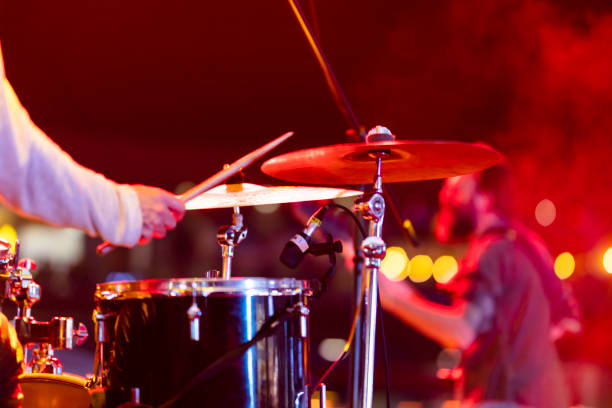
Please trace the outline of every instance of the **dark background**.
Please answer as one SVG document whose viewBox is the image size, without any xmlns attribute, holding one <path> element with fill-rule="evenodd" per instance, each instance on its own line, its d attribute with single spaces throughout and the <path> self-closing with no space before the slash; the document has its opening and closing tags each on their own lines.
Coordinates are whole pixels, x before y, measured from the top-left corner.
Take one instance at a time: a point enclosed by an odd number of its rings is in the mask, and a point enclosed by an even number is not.
<svg viewBox="0 0 612 408">
<path fill-rule="evenodd" d="M 612 150 L 612 6 L 606 1 L 469 0 L 432 2 L 315 0 L 301 4 L 312 23 L 315 19 L 321 44 L 362 126 L 381 124 L 390 128 L 401 139 L 445 139 L 487 142 L 505 154 L 520 180 L 516 203 L 522 218 L 547 240 L 554 255 L 567 250 L 576 255 L 577 271 L 570 280 L 583 304 L 586 326 L 584 335 L 561 346 L 570 364 L 587 362 L 601 371 L 608 368 L 606 324 L 610 283 L 600 264 L 603 250 L 612 245 L 612 172 L 609 167 Z M 120 182 L 157 185 L 173 191 L 184 181 L 197 183 L 233 160 L 290 129 L 297 134 L 274 153 L 344 142 L 347 125 L 332 100 L 314 58 L 286 2 L 118 1 L 71 0 L 60 2 L 0 2 L 0 35 L 7 76 L 35 122 L 78 161 Z M 219 263 L 214 234 L 218 226 L 229 221 L 229 211 L 190 214 L 166 242 L 155 243 L 146 263 L 137 263 L 124 251 L 100 261 L 92 254 L 96 241 L 88 240 L 84 262 L 71 272 L 73 285 L 81 284 L 79 299 L 85 315 L 89 313 L 94 284 L 111 271 L 129 270 L 139 278 L 188 276 Z M 280 276 L 290 274 L 275 262 L 283 243 L 300 225 L 286 208 L 272 216 L 246 212 L 251 234 L 237 255 L 238 275 Z M 417 398 L 429 399 L 449 387 L 437 382 L 426 368 L 436 357 L 438 348 L 390 318 L 392 347 L 398 354 L 392 380 L 396 392 Z M 397 183 L 399 201 L 426 244 L 412 254 L 444 251 L 429 240 L 439 182 Z M 320 301 L 313 314 L 313 344 L 323 337 L 344 337 L 348 327 L 317 320 L 317 309 L 342 310 L 342 319 L 349 320 L 350 274 L 339 272 L 338 293 Z M 534 206 L 545 197 L 556 203 L 557 218 L 550 227 L 540 227 L 533 218 Z M 264 184 L 281 184 L 252 167 L 246 171 L 247 180 Z M 389 216 L 385 231 L 387 242 L 403 244 Z M 76 304 L 50 291 L 49 308 Z M 342 393 L 345 367 L 331 385 Z M 325 365 L 313 355 L 316 373 L 321 373 Z"/>
</svg>

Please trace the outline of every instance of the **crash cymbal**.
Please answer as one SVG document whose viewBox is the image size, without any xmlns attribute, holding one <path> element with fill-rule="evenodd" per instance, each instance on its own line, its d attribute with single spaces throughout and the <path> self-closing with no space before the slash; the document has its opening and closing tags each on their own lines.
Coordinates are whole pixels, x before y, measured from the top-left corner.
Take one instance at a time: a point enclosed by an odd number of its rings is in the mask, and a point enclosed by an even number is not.
<svg viewBox="0 0 612 408">
<path fill-rule="evenodd" d="M 262 205 L 321 200 L 349 197 L 361 195 L 361 191 L 321 187 L 289 186 L 280 186 L 268 187 L 246 183 L 240 184 L 231 184 L 218 186 L 201 194 L 186 202 L 186 209 L 189 210 L 238 207 Z"/>
<path fill-rule="evenodd" d="M 263 163 L 261 168 L 264 173 L 283 180 L 309 184 L 367 184 L 372 183 L 376 170 L 376 161 L 371 153 L 385 151 L 386 155 L 382 160 L 382 182 L 402 182 L 445 178 L 470 173 L 484 169 L 500 161 L 502 156 L 492 148 L 481 144 L 447 141 L 383 141 L 381 142 L 341 144 L 295 151 L 275 157 Z"/>
</svg>

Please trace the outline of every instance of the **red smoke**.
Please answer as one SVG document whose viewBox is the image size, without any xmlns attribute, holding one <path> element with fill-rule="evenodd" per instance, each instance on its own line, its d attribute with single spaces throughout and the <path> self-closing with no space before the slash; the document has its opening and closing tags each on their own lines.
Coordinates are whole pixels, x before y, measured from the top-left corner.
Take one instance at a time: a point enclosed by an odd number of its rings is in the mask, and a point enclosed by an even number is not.
<svg viewBox="0 0 612 408">
<path fill-rule="evenodd" d="M 421 13 L 416 21 L 414 14 L 406 12 L 380 49 L 368 68 L 369 78 L 354 89 L 364 114 L 372 122 L 386 123 L 402 138 L 484 140 L 504 152 L 517 171 L 520 187 L 517 203 L 523 218 L 534 226 L 534 206 L 542 199 L 549 197 L 557 206 L 557 220 L 548 228 L 536 228 L 552 246 L 553 253 L 564 251 L 586 251 L 603 242 L 612 232 L 612 175 L 610 156 L 612 152 L 612 15 L 580 3 L 572 7 L 534 0 L 514 1 L 474 0 L 449 3 Z"/>
</svg>

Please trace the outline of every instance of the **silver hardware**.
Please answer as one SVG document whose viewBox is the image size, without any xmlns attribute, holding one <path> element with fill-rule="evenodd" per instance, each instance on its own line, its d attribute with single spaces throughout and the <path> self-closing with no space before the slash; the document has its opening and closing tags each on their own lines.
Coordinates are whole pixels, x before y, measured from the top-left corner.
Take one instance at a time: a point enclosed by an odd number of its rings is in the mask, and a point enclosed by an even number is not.
<svg viewBox="0 0 612 408">
<path fill-rule="evenodd" d="M 243 223 L 243 217 L 240 213 L 239 207 L 234 207 L 234 212 L 232 216 L 232 224 L 230 225 L 220 227 L 217 234 L 218 243 L 222 248 L 223 265 L 222 276 L 223 279 L 228 280 L 231 278 L 231 269 L 232 259 L 234 255 L 236 246 L 247 237 L 247 229 Z"/>
<path fill-rule="evenodd" d="M 94 317 L 96 336 L 96 342 L 103 343 L 108 343 L 112 341 L 112 332 L 116 315 L 115 313 L 94 313 Z"/>
<path fill-rule="evenodd" d="M 79 322 L 78 328 L 77 330 L 73 330 L 73 339 L 74 343 L 78 346 L 82 345 L 85 342 L 88 337 L 88 332 L 87 328 L 83 323 Z"/>
<path fill-rule="evenodd" d="M 131 402 L 133 403 L 140 404 L 140 388 L 136 387 L 132 388 L 131 389 Z"/>
<path fill-rule="evenodd" d="M 52 346 L 46 343 L 41 343 L 36 347 L 31 348 L 32 352 L 32 358 L 27 362 L 26 369 L 26 373 L 48 373 L 57 375 L 61 375 L 63 371 L 63 366 L 59 359 L 55 357 Z"/>
<path fill-rule="evenodd" d="M 11 247 L 10 243 L 4 239 L 0 238 L 0 264 L 9 264 L 12 259 L 12 255 L 10 251 Z"/>
<path fill-rule="evenodd" d="M 325 383 L 321 383 L 320 388 L 320 408 L 326 408 L 326 387 Z"/>
<path fill-rule="evenodd" d="M 373 150 L 368 153 L 370 157 L 376 160 L 376 173 L 374 179 L 373 191 L 363 196 L 355 201 L 355 208 L 361 213 L 363 218 L 369 221 L 368 230 L 369 236 L 363 240 L 361 247 L 365 260 L 360 274 L 361 288 L 356 304 L 360 302 L 363 306 L 359 320 L 358 332 L 363 340 L 358 342 L 354 349 L 354 361 L 359 362 L 353 366 L 353 384 L 357 384 L 357 392 L 352 395 L 351 407 L 360 408 L 372 408 L 374 363 L 375 338 L 378 286 L 377 280 L 381 262 L 386 252 L 386 246 L 381 237 L 385 210 L 385 202 L 382 192 L 382 160 L 391 153 L 387 150 Z M 368 141 L 393 140 L 393 136 L 387 128 L 377 127 L 368 132 Z"/>
<path fill-rule="evenodd" d="M 210 269 L 212 270 L 207 270 L 204 275 L 206 279 L 216 279 L 221 277 L 221 273 L 220 271 L 215 269 Z"/>
<path fill-rule="evenodd" d="M 188 310 L 187 314 L 190 324 L 190 339 L 193 341 L 200 341 L 200 318 L 203 314 L 197 305 L 197 287 L 194 281 L 192 286 L 192 290 L 193 300 L 192 304 Z"/>
</svg>

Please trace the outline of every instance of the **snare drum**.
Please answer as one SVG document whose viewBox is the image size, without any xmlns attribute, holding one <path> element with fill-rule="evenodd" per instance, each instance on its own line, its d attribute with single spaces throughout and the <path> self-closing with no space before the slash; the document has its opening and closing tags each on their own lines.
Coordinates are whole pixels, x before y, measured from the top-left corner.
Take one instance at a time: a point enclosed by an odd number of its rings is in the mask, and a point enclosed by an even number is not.
<svg viewBox="0 0 612 408">
<path fill-rule="evenodd" d="M 19 381 L 24 398 L 21 404 L 22 408 L 58 408 L 62 407 L 87 408 L 90 406 L 90 399 L 89 394 L 85 386 L 86 382 L 85 378 L 79 376 L 68 374 L 59 375 L 38 373 L 40 374 L 25 374 L 19 377 Z"/>
<path fill-rule="evenodd" d="M 112 282 L 96 285 L 97 352 L 102 368 L 102 378 L 110 393 L 120 390 L 129 395 L 137 389 L 141 403 L 156 405 L 163 403 L 182 390 L 189 381 L 218 358 L 252 338 L 269 318 L 291 306 L 301 303 L 304 312 L 286 320 L 274 334 L 258 342 L 212 377 L 181 398 L 173 407 L 207 406 L 229 408 L 263 407 L 280 408 L 309 406 L 308 390 L 309 378 L 309 347 L 307 305 L 312 292 L 308 282 L 292 279 L 234 278 L 229 280 L 215 279 L 189 279 L 149 280 L 130 282 Z M 197 326 L 188 315 L 188 310 L 194 311 L 194 304 L 201 313 Z"/>
</svg>

